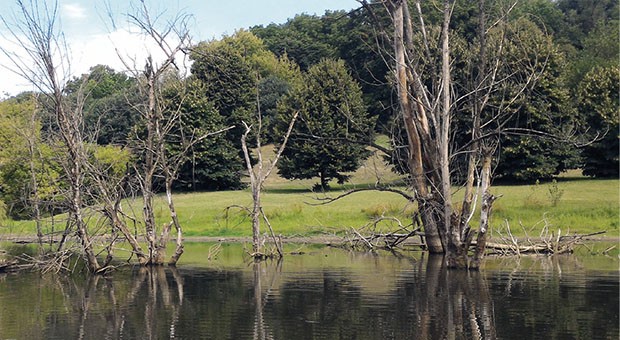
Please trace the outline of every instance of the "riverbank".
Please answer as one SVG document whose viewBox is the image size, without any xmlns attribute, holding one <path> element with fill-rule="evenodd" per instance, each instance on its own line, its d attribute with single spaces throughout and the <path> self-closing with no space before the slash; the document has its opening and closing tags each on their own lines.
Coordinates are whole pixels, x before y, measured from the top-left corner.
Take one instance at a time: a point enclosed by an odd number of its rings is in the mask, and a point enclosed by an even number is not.
<svg viewBox="0 0 620 340">
<path fill-rule="evenodd" d="M 278 238 L 284 243 L 291 244 L 308 244 L 339 245 L 347 242 L 346 237 L 335 235 L 314 235 L 304 236 L 298 235 L 296 236 L 282 236 Z M 185 243 L 252 243 L 252 237 L 244 236 L 190 236 L 182 238 Z M 16 244 L 35 244 L 39 241 L 36 235 L 11 234 L 0 235 L 0 242 L 6 242 Z M 604 234 L 585 237 L 583 241 L 616 243 L 620 243 L 620 237 Z M 412 236 L 404 243 L 410 245 L 421 245 L 420 238 L 416 236 Z M 52 239 L 48 237 L 43 237 L 43 244 L 56 244 L 61 237 L 56 237 Z M 517 242 L 540 242 L 541 238 L 526 238 L 516 237 Z M 502 242 L 500 238 L 490 238 L 489 242 Z M 267 237 L 266 243 L 272 242 L 271 237 Z"/>
</svg>

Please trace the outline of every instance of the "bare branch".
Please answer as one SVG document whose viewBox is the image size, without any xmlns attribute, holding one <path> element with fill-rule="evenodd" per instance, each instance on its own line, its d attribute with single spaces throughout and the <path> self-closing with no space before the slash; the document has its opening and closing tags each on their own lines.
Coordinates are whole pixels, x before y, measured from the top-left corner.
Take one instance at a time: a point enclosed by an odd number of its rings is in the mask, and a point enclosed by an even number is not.
<svg viewBox="0 0 620 340">
<path fill-rule="evenodd" d="M 410 202 L 416 201 L 416 197 L 409 195 L 405 191 L 397 189 L 391 188 L 373 187 L 375 188 L 359 188 L 348 191 L 336 197 L 331 197 L 317 198 L 315 199 L 322 202 L 320 203 L 306 203 L 313 206 L 317 206 L 324 205 L 334 202 L 350 195 L 360 192 L 367 191 L 371 191 L 390 192 L 398 194 L 406 199 Z"/>
</svg>

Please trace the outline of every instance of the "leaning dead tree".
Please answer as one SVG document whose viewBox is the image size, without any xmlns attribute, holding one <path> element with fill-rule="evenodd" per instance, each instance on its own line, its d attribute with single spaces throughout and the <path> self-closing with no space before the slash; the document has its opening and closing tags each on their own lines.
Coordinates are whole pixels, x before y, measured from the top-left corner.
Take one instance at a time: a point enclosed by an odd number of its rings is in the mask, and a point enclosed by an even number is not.
<svg viewBox="0 0 620 340">
<path fill-rule="evenodd" d="M 269 227 L 277 249 L 279 257 L 283 256 L 281 246 L 276 239 L 270 224 L 263 210 L 261 202 L 261 192 L 265 181 L 274 169 L 286 146 L 299 112 L 295 112 L 290 122 L 281 144 L 276 153 L 273 160 L 269 160 L 265 167 L 263 163 L 263 157 L 261 149 L 262 117 L 258 87 L 257 88 L 256 98 L 257 108 L 257 118 L 256 127 L 254 132 L 258 162 L 255 167 L 253 167 L 249 150 L 247 144 L 248 135 L 252 132 L 252 126 L 243 121 L 245 131 L 241 138 L 242 148 L 247 169 L 249 175 L 253 201 L 251 213 L 253 242 L 253 248 L 251 256 L 259 259 L 267 256 L 261 252 L 260 229 L 260 219 L 263 218 Z"/>
<path fill-rule="evenodd" d="M 17 50 L 10 50 L 8 46 L 0 49 L 9 59 L 14 67 L 10 69 L 25 79 L 41 94 L 41 103 L 45 109 L 52 113 L 65 156 L 63 164 L 63 171 L 69 187 L 66 194 L 68 216 L 64 232 L 57 252 L 62 252 L 68 238 L 75 233 L 90 272 L 99 272 L 107 266 L 101 265 L 96 256 L 93 243 L 85 218 L 83 196 L 83 189 L 85 178 L 85 166 L 87 159 L 83 134 L 83 116 L 82 111 L 85 95 L 83 90 L 79 88 L 71 103 L 65 94 L 64 90 L 70 67 L 68 50 L 58 23 L 58 3 L 17 0 L 18 11 L 12 21 L 2 15 L 2 20 Z"/>
<path fill-rule="evenodd" d="M 383 31 L 385 36 L 391 36 L 393 48 L 390 55 L 402 126 L 406 136 L 406 165 L 429 252 L 445 254 L 446 266 L 453 268 L 478 268 L 484 252 L 492 205 L 496 197 L 490 194 L 493 158 L 498 150 L 499 139 L 510 117 L 517 111 L 515 107 L 526 95 L 545 67 L 548 51 L 534 49 L 524 43 L 526 30 L 517 23 L 509 21 L 509 15 L 515 4 L 504 7 L 495 2 L 491 16 L 490 6 L 483 0 L 478 1 L 478 26 L 474 41 L 460 41 L 450 25 L 456 1 L 443 0 L 437 11 L 441 18 L 434 26 L 429 23 L 420 1 L 384 0 L 370 3 L 360 0 L 367 11 L 385 10 L 391 19 L 392 32 Z M 455 84 L 454 56 L 452 51 L 455 41 L 473 52 L 466 63 L 472 79 L 466 84 Z M 464 183 L 465 195 L 460 207 L 454 202 L 453 195 L 456 187 L 453 172 L 457 155 L 465 153 L 468 159 L 467 177 Z M 468 115 L 470 139 L 465 150 L 455 149 L 455 115 Z M 478 199 L 480 204 L 480 218 L 477 229 L 471 225 Z M 538 41 L 550 43 L 543 32 L 538 31 L 531 35 Z M 468 253 L 474 237 L 477 242 L 471 259 Z"/>
</svg>

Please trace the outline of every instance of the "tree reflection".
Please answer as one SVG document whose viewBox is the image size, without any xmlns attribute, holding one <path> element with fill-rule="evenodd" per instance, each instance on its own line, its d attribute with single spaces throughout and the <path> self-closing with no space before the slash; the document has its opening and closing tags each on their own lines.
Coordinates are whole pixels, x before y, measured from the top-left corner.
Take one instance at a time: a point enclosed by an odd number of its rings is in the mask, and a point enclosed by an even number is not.
<svg viewBox="0 0 620 340">
<path fill-rule="evenodd" d="M 446 270 L 442 256 L 430 256 L 427 261 L 426 270 L 427 290 L 420 313 L 424 316 L 424 322 L 420 326 L 419 339 L 439 338 L 446 339 L 496 339 L 496 335 L 493 311 L 494 309 L 487 282 L 481 273 L 477 271 Z"/>
<path fill-rule="evenodd" d="M 76 318 L 61 318 L 47 329 L 50 337 L 61 338 L 91 339 L 95 338 L 112 339 L 126 338 L 155 339 L 165 337 L 174 338 L 179 320 L 184 298 L 183 277 L 175 267 L 142 267 L 128 273 L 131 277 L 105 277 L 98 275 L 88 275 L 82 278 L 57 277 L 55 287 L 64 295 L 65 310 L 75 310 Z"/>
<path fill-rule="evenodd" d="M 282 260 L 281 258 L 274 262 L 269 262 L 273 264 L 269 269 L 269 263 L 262 261 L 255 261 L 252 263 L 253 275 L 254 301 L 254 317 L 253 340 L 259 340 L 274 339 L 273 335 L 266 324 L 264 315 L 265 311 L 265 306 L 268 300 L 269 295 L 274 287 L 281 271 Z M 264 276 L 270 276 L 267 288 L 263 293 L 262 278 Z"/>
<path fill-rule="evenodd" d="M 570 257 L 538 258 L 522 258 L 520 262 L 487 262 L 482 272 L 446 271 L 441 258 L 433 257 L 390 259 L 390 263 L 348 252 L 346 261 L 338 262 L 338 266 L 294 267 L 294 260 L 284 259 L 285 271 L 279 262 L 253 262 L 246 268 L 192 269 L 188 268 L 144 267 L 118 271 L 109 276 L 75 276 L 23 274 L 5 277 L 0 284 L 0 338 L 115 339 L 202 338 L 225 339 L 483 339 L 532 338 L 612 338 L 618 332 L 618 277 L 596 276 Z M 326 260 L 323 255 L 303 259 Z"/>
</svg>

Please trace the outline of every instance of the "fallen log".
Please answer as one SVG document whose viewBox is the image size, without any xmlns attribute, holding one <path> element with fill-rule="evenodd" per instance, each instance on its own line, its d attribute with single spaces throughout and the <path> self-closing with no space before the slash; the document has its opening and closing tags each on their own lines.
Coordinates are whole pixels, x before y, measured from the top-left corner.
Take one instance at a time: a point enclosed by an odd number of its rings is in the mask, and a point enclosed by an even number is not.
<svg viewBox="0 0 620 340">
<path fill-rule="evenodd" d="M 486 243 L 487 252 L 493 252 L 506 255 L 536 254 L 559 254 L 572 253 L 575 246 L 582 245 L 582 241 L 586 240 L 589 237 L 606 233 L 606 231 L 602 231 L 586 234 L 577 234 L 561 236 L 561 231 L 558 229 L 557 236 L 549 235 L 547 226 L 540 235 L 545 235 L 545 237 L 541 237 L 539 241 L 534 242 L 526 235 L 525 241 L 520 241 L 514 237 L 508 228 L 508 237 L 502 237 L 502 243 Z M 520 244 L 524 242 L 527 243 L 526 245 Z"/>
<path fill-rule="evenodd" d="M 0 273 L 2 273 L 10 271 L 17 265 L 17 261 L 5 260 L 0 260 Z"/>
<path fill-rule="evenodd" d="M 573 248 L 564 246 L 560 247 L 554 247 L 544 244 L 522 245 L 509 244 L 499 243 L 486 243 L 487 251 L 508 255 L 509 254 L 527 254 L 531 253 L 542 254 L 552 254 L 571 253 Z M 476 244 L 476 241 L 472 242 L 472 246 Z"/>
</svg>

